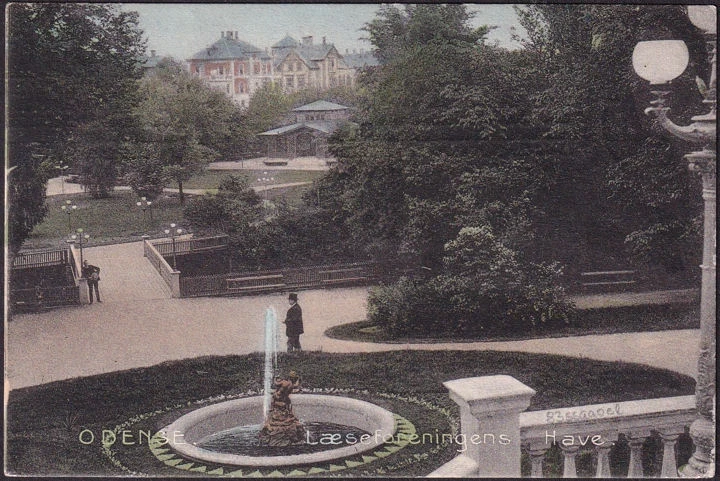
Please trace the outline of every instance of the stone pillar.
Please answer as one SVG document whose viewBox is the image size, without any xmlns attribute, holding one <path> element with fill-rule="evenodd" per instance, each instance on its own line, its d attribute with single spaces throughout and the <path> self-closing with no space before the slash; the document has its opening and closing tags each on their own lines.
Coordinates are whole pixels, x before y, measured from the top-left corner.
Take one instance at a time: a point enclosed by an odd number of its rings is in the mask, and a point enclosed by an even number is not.
<svg viewBox="0 0 720 481">
<path fill-rule="evenodd" d="M 79 294 L 79 298 L 80 304 L 90 304 L 90 300 L 88 286 L 87 279 L 83 278 L 78 279 Z"/>
<path fill-rule="evenodd" d="M 181 298 L 180 285 L 180 271 L 173 270 L 171 274 L 171 282 L 170 286 L 173 298 Z"/>
<path fill-rule="evenodd" d="M 519 414 L 527 408 L 535 391 L 514 378 L 506 375 L 496 375 L 447 381 L 443 384 L 449 390 L 451 399 L 459 405 L 461 417 L 461 431 L 467 442 L 467 451 L 463 454 L 475 461 L 478 467 L 478 476 L 487 477 L 519 477 L 521 473 L 520 468 L 521 447 Z"/>
</svg>

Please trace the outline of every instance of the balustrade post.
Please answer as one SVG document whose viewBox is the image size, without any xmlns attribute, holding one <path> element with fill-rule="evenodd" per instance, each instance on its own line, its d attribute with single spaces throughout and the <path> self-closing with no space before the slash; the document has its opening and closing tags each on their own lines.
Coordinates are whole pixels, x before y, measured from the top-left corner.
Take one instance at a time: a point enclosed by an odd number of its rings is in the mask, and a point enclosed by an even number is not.
<svg viewBox="0 0 720 481">
<path fill-rule="evenodd" d="M 529 405 L 535 391 L 511 376 L 502 375 L 460 379 L 444 382 L 445 387 L 449 390 L 451 399 L 459 405 L 461 417 L 461 431 L 467 442 L 467 449 L 464 455 L 475 461 L 478 467 L 478 476 L 487 477 L 520 477 L 521 446 L 519 416 Z"/>
<path fill-rule="evenodd" d="M 531 458 L 531 477 L 536 478 L 543 478 L 543 469 L 545 456 L 549 448 L 548 444 L 543 439 L 542 442 L 534 443 L 529 444 L 527 451 Z"/>
<path fill-rule="evenodd" d="M 682 427 L 677 428 L 664 428 L 658 430 L 663 444 L 663 453 L 661 475 L 662 478 L 676 478 L 678 475 L 678 469 L 675 448 L 677 440 L 684 431 Z"/>
<path fill-rule="evenodd" d="M 560 443 L 560 445 L 563 455 L 563 478 L 576 478 L 577 474 L 575 458 L 579 451 L 579 447 L 575 445 L 569 446 L 565 446 Z"/>
<path fill-rule="evenodd" d="M 604 433 L 602 436 L 602 443 L 596 444 L 597 461 L 596 478 L 609 478 L 611 475 L 609 459 L 609 453 L 612 447 L 618 439 L 618 433 Z"/>
<path fill-rule="evenodd" d="M 630 478 L 644 478 L 644 471 L 642 461 L 643 444 L 646 438 L 650 435 L 650 431 L 640 431 L 638 432 L 633 432 L 628 435 L 628 443 L 630 447 L 630 456 L 629 467 L 627 477 Z"/>
</svg>

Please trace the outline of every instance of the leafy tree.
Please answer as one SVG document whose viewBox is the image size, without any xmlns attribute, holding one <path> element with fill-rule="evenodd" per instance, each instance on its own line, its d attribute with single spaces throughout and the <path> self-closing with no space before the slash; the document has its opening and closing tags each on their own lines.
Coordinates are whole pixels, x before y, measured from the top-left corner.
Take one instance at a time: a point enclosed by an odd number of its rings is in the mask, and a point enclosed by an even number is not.
<svg viewBox="0 0 720 481">
<path fill-rule="evenodd" d="M 671 140 L 660 138 L 642 112 L 648 104 L 649 89 L 631 69 L 632 50 L 637 41 L 671 37 L 687 39 L 693 56 L 690 69 L 673 84 L 679 93 L 693 91 L 694 78 L 705 63 L 702 40 L 679 6 L 599 5 L 532 5 L 518 9 L 518 14 L 528 34 L 523 46 L 536 58 L 532 68 L 544 82 L 533 98 L 530 120 L 539 132 L 543 147 L 536 157 L 548 168 L 535 202 L 545 207 L 544 231 L 539 239 L 559 238 L 563 255 L 588 263 L 597 263 L 599 259 L 582 259 L 589 252 L 619 252 L 624 241 L 647 261 L 674 269 L 693 263 L 687 258 L 689 233 L 694 229 L 694 212 L 699 212 L 699 204 L 681 159 L 684 147 Z M 690 104 L 698 105 L 700 99 L 697 93 L 693 98 L 686 95 L 674 95 L 672 109 L 681 120 L 687 119 Z M 558 248 L 545 244 L 546 249 L 562 256 Z"/>
<path fill-rule="evenodd" d="M 64 158 L 67 139 L 83 136 L 88 132 L 92 138 L 98 133 L 93 126 L 109 115 L 116 120 L 123 119 L 129 107 L 133 85 L 140 74 L 137 59 L 145 50 L 137 24 L 138 18 L 135 12 L 120 12 L 114 5 L 101 4 L 37 3 L 16 4 L 8 6 L 8 61 L 7 65 L 8 111 L 8 166 L 12 169 L 8 177 L 8 241 L 12 253 L 18 250 L 25 239 L 45 215 L 45 183 L 51 175 L 51 165 Z"/>
<path fill-rule="evenodd" d="M 140 86 L 141 101 L 136 114 L 142 133 L 141 138 L 135 145 L 136 154 L 131 162 L 125 165 L 125 173 L 143 180 L 137 184 L 148 184 L 164 178 L 178 183 L 181 203 L 184 203 L 183 183 L 202 170 L 212 161 L 221 155 L 221 151 L 230 149 L 237 133 L 241 132 L 237 120 L 240 114 L 237 106 L 223 93 L 207 86 L 199 79 L 184 71 L 179 64 L 169 60 L 160 62 L 158 74 L 143 79 Z M 143 157 L 147 160 L 142 166 L 137 164 Z"/>
<path fill-rule="evenodd" d="M 226 233 L 232 236 L 248 230 L 251 224 L 259 219 L 258 207 L 260 199 L 256 192 L 249 186 L 249 180 L 243 176 L 228 175 L 223 178 L 218 186 L 217 194 L 206 194 L 193 199 L 184 209 L 184 219 L 192 226 L 195 231 L 204 232 L 219 232 Z"/>
</svg>

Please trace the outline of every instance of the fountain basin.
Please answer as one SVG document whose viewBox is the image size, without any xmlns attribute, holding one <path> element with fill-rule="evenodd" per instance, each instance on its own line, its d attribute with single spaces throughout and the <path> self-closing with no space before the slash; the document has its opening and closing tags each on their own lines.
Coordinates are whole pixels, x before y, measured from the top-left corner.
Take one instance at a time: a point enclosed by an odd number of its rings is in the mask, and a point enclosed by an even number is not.
<svg viewBox="0 0 720 481">
<path fill-rule="evenodd" d="M 393 436 L 395 429 L 395 420 L 392 413 L 376 405 L 367 402 L 345 397 L 321 395 L 297 394 L 292 397 L 293 412 L 303 422 L 328 422 L 357 427 L 371 434 L 368 438 L 350 445 L 307 454 L 272 456 L 251 456 L 222 453 L 201 448 L 193 444 L 210 435 L 230 428 L 263 423 L 263 397 L 259 396 L 222 402 L 198 409 L 184 415 L 162 430 L 160 434 L 168 441 L 168 445 L 179 454 L 190 459 L 228 465 L 259 467 L 273 467 L 320 463 L 351 456 L 377 448 Z"/>
</svg>

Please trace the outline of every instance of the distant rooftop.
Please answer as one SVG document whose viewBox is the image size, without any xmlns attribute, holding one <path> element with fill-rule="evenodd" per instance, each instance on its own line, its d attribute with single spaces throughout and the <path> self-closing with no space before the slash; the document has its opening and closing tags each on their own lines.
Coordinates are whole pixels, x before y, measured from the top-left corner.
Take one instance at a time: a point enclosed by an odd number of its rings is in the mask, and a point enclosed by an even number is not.
<svg viewBox="0 0 720 481">
<path fill-rule="evenodd" d="M 225 59 L 246 58 L 254 54 L 259 54 L 263 58 L 269 58 L 263 50 L 249 43 L 239 39 L 236 32 L 221 32 L 221 38 L 210 46 L 194 54 L 189 60 L 208 60 Z"/>
<path fill-rule="evenodd" d="M 379 62 L 372 52 L 363 52 L 359 53 L 347 53 L 343 55 L 343 59 L 346 65 L 351 68 L 358 68 L 371 66 L 375 66 L 379 65 Z"/>
</svg>

